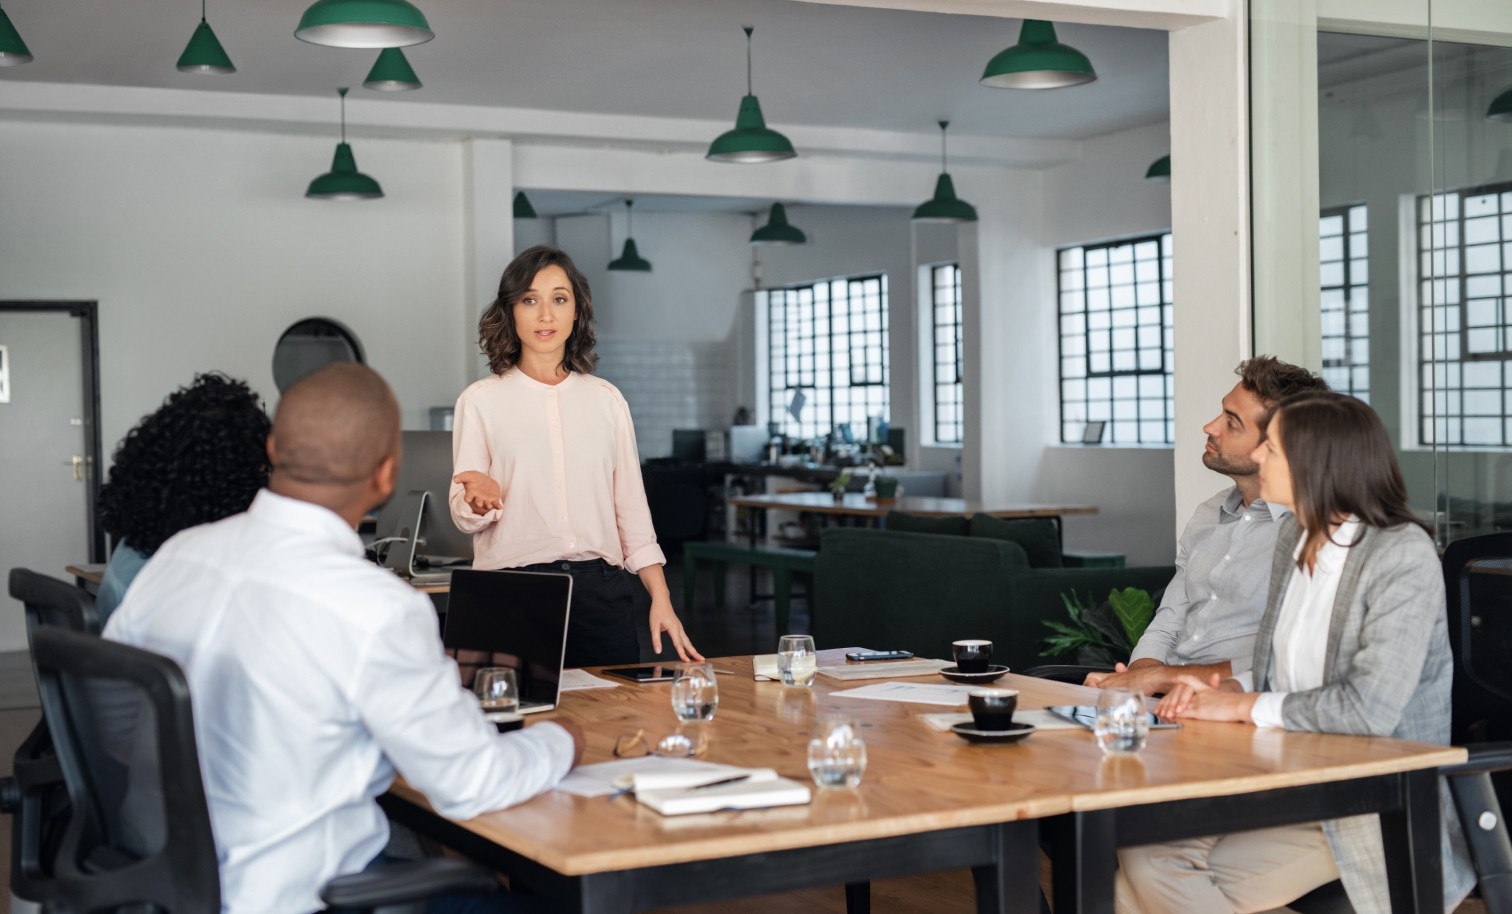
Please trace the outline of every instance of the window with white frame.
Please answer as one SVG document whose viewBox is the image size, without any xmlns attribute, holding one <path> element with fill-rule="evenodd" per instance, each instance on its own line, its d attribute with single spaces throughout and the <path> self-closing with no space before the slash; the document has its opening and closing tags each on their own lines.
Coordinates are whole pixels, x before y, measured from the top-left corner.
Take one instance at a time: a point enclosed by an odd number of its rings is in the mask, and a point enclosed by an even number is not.
<svg viewBox="0 0 1512 914">
<path fill-rule="evenodd" d="M 1322 376 L 1332 389 L 1369 401 L 1369 297 L 1367 207 L 1364 203 L 1323 209 L 1320 218 L 1320 299 Z"/>
<path fill-rule="evenodd" d="M 1419 267 L 1418 310 L 1418 424 L 1421 444 L 1496 447 L 1512 446 L 1512 417 L 1508 417 L 1508 389 L 1512 387 L 1512 183 L 1420 196 L 1417 201 Z"/>
<path fill-rule="evenodd" d="M 1116 444 L 1170 444 L 1174 442 L 1172 260 L 1171 233 L 1071 247 L 1058 251 L 1061 441 L 1082 442 L 1089 423 L 1104 422 L 1101 442 Z"/>
<path fill-rule="evenodd" d="M 764 291 L 768 322 L 769 418 L 783 434 L 800 438 L 822 437 L 846 423 L 858 439 L 865 435 L 868 417 L 888 418 L 888 336 L 887 277 L 882 274 L 834 279 Z"/>
<path fill-rule="evenodd" d="M 934 442 L 940 444 L 960 444 L 963 440 L 962 326 L 961 301 L 961 271 L 958 264 L 950 263 L 930 267 L 932 347 L 932 378 L 934 429 Z"/>
</svg>

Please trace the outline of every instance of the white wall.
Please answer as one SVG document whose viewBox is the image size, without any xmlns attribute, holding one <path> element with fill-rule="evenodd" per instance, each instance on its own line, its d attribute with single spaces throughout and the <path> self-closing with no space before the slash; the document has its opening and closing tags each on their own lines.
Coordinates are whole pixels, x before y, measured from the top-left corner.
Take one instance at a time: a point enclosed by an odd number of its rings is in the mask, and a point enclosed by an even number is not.
<svg viewBox="0 0 1512 914">
<path fill-rule="evenodd" d="M 130 427 L 197 372 L 219 369 L 249 382 L 273 408 L 278 398 L 271 371 L 272 350 L 280 334 L 300 318 L 333 317 L 357 333 L 370 363 L 396 387 L 407 427 L 427 428 L 429 406 L 451 404 L 464 381 L 456 342 L 463 337 L 463 238 L 460 159 L 457 144 L 368 140 L 354 143 L 359 168 L 382 182 L 386 199 L 339 205 L 303 199 L 307 182 L 329 168 L 335 143 L 328 139 L 227 131 L 0 122 L 0 213 L 0 299 L 97 299 L 100 303 L 102 434 L 107 455 Z"/>
</svg>

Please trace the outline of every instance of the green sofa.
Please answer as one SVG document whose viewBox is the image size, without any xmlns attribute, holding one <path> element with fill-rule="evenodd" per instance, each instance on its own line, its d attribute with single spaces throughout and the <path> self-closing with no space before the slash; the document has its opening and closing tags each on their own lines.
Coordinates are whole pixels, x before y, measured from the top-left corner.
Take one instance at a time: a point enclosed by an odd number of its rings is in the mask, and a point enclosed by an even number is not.
<svg viewBox="0 0 1512 914">
<path fill-rule="evenodd" d="M 979 637 L 995 642 L 994 661 L 1017 671 L 1050 662 L 1072 662 L 1074 658 L 1040 658 L 1041 640 L 1050 633 L 1041 620 L 1066 618 L 1060 595 L 1073 590 L 1102 602 L 1111 588 L 1138 587 L 1154 593 L 1168 585 L 1175 567 L 1099 568 L 1029 567 L 1025 549 L 1017 542 L 986 537 L 904 532 L 886 529 L 835 527 L 823 531 L 815 569 L 815 612 L 812 629 L 818 648 L 857 646 L 879 649 L 908 649 L 922 657 L 949 658 L 951 641 Z"/>
</svg>

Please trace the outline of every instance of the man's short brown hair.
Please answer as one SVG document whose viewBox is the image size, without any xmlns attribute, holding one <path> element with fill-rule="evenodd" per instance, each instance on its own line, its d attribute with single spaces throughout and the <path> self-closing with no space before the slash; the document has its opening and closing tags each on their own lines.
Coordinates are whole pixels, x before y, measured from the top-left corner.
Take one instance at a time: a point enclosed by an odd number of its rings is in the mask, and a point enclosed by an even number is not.
<svg viewBox="0 0 1512 914">
<path fill-rule="evenodd" d="M 1329 387 L 1322 377 L 1302 367 L 1281 361 L 1273 356 L 1257 356 L 1240 363 L 1236 370 L 1241 386 L 1261 400 L 1266 409 L 1266 419 L 1282 400 L 1299 393 L 1328 391 Z"/>
</svg>

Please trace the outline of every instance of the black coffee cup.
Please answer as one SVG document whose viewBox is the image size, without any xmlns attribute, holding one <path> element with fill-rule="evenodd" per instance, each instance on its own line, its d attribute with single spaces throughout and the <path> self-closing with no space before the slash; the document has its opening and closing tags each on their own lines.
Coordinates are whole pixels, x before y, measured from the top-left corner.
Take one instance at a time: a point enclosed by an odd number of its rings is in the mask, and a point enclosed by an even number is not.
<svg viewBox="0 0 1512 914">
<path fill-rule="evenodd" d="M 953 642 L 952 654 L 959 672 L 971 674 L 988 672 L 993 647 L 992 642 L 984 640 L 961 640 Z"/>
<path fill-rule="evenodd" d="M 1017 690 L 999 689 L 981 689 L 970 692 L 968 702 L 976 729 L 983 731 L 998 731 L 1010 729 L 1019 694 Z"/>
</svg>

